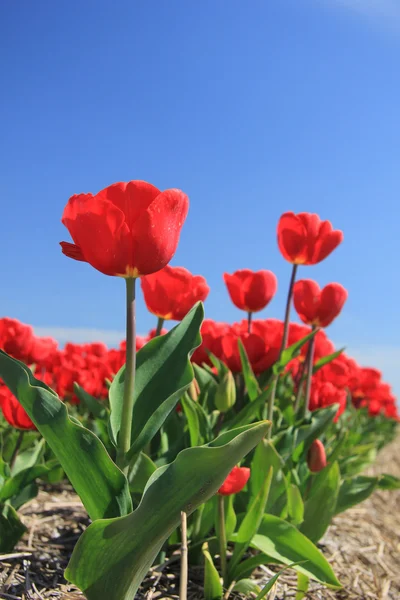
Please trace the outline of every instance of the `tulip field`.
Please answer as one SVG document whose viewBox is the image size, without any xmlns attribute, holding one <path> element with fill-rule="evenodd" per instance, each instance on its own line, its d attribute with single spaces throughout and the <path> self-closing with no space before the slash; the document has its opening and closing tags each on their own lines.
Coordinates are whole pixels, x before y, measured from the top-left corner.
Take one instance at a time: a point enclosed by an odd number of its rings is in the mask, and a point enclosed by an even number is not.
<svg viewBox="0 0 400 600">
<path fill-rule="evenodd" d="M 287 289 L 287 303 L 282 308 L 282 320 L 258 317 L 276 294 L 278 281 L 273 271 L 244 269 L 221 274 L 226 286 L 226 300 L 244 312 L 238 323 L 215 322 L 207 314 L 207 299 L 210 289 L 205 278 L 171 264 L 189 208 L 189 198 L 179 189 L 161 191 L 148 182 L 115 183 L 96 194 L 78 194 L 69 198 L 61 218 L 72 241 L 61 241 L 62 254 L 108 275 L 110 287 L 122 278 L 126 285 L 126 336 L 115 349 L 101 342 L 60 346 L 55 339 L 36 337 L 32 327 L 10 316 L 0 318 L 0 560 L 6 565 L 0 580 L 0 598 L 84 598 L 91 600 L 126 600 L 160 598 L 220 600 L 275 598 L 400 598 L 400 580 L 383 559 L 388 537 L 379 510 L 396 504 L 400 487 L 398 453 L 394 451 L 399 419 L 395 396 L 374 365 L 361 365 L 329 339 L 329 325 L 339 317 L 349 293 L 338 281 L 321 288 L 313 278 L 312 266 L 323 262 L 329 275 L 329 257 L 343 240 L 343 232 L 315 214 L 285 212 L 269 235 L 276 236 L 282 260 L 287 262 L 287 281 L 279 281 L 280 289 Z M 346 577 L 341 551 L 372 547 L 368 535 L 374 535 L 375 550 L 385 574 L 377 584 L 367 561 L 353 578 Z M 136 317 L 136 296 L 142 293 L 147 309 L 154 317 L 154 328 L 146 337 Z M 66 508 L 72 510 L 58 544 L 52 529 L 39 535 L 37 525 L 53 518 L 60 524 Z M 54 543 L 54 553 L 63 548 L 61 573 L 50 584 L 48 548 Z M 359 526 L 362 514 L 372 530 Z"/>
</svg>

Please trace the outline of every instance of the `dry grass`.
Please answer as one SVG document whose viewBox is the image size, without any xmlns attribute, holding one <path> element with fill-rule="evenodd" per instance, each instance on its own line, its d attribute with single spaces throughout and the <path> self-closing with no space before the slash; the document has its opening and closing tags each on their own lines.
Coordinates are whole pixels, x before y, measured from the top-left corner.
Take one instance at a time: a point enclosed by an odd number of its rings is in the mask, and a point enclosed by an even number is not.
<svg viewBox="0 0 400 600">
<path fill-rule="evenodd" d="M 385 492 L 377 491 L 365 502 L 337 517 L 320 545 L 343 586 L 342 590 L 335 592 L 313 583 L 306 597 L 312 600 L 399 600 L 400 593 L 400 491 Z M 88 518 L 80 502 L 70 489 L 53 489 L 44 490 L 20 511 L 29 530 L 14 552 L 0 557 L 0 598 L 6 600 L 83 599 L 82 594 L 63 580 L 63 572 L 76 541 L 88 523 Z M 162 598 L 178 598 L 178 562 L 173 558 L 168 564 L 152 572 L 143 584 L 138 599 L 155 600 Z M 382 451 L 371 473 L 389 472 L 400 477 L 400 437 Z M 297 581 L 293 570 L 283 574 L 270 595 L 269 600 L 281 600 L 295 598 Z M 198 600 L 202 598 L 202 574 L 199 568 L 191 572 L 188 600 Z M 257 580 L 266 581 L 276 571 L 276 567 L 262 567 L 257 574 Z"/>
</svg>

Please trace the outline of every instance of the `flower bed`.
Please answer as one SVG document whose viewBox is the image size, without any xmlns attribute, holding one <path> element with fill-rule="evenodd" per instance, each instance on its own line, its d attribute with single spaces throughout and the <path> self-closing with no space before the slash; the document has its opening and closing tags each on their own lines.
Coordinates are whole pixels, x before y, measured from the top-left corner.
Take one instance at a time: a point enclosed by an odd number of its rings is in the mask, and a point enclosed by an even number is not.
<svg viewBox="0 0 400 600">
<path fill-rule="evenodd" d="M 162 192 L 146 182 L 135 181 L 113 185 L 96 195 L 83 194 L 70 198 L 62 218 L 75 243 L 61 242 L 64 255 L 89 264 L 106 275 L 122 277 L 126 282 L 126 338 L 116 350 L 102 344 L 68 345 L 61 351 L 54 340 L 36 338 L 31 328 L 7 317 L 0 321 L 0 405 L 3 413 L 0 482 L 0 552 L 10 555 L 26 529 L 18 513 L 46 486 L 63 486 L 68 479 L 87 510 L 86 527 L 73 550 L 64 576 L 91 600 L 133 600 L 150 570 L 160 586 L 172 579 L 181 600 L 197 585 L 206 600 L 227 599 L 241 594 L 261 600 L 290 569 L 296 573 L 298 600 L 321 584 L 329 595 L 342 586 L 323 550 L 326 533 L 334 518 L 368 498 L 378 488 L 387 494 L 400 488 L 400 481 L 393 472 L 366 476 L 363 471 L 376 460 L 378 451 L 395 438 L 398 416 L 395 397 L 377 369 L 361 367 L 341 349 L 336 350 L 324 331 L 340 313 L 348 293 L 338 282 L 321 289 L 314 280 L 296 278 L 300 269 L 324 261 L 343 240 L 343 233 L 316 215 L 285 213 L 277 224 L 278 244 L 282 255 L 292 266 L 284 320 L 254 318 L 254 314 L 266 307 L 277 290 L 277 282 L 273 272 L 242 270 L 223 275 L 231 300 L 247 317 L 234 325 L 205 320 L 203 304 L 210 290 L 204 278 L 167 264 L 175 252 L 188 208 L 188 198 L 177 189 Z M 140 278 L 146 304 L 157 319 L 157 327 L 144 339 L 136 335 L 136 280 Z M 290 322 L 292 303 L 303 325 Z M 181 321 L 170 332 L 162 328 L 167 320 Z M 76 525 L 72 525 L 68 541 L 76 540 Z M 272 563 L 281 566 L 261 579 Z M 35 528 L 32 523 L 27 544 L 31 547 Z M 188 589 L 188 563 L 193 577 Z M 194 573 L 201 573 L 201 583 L 193 580 Z"/>
</svg>

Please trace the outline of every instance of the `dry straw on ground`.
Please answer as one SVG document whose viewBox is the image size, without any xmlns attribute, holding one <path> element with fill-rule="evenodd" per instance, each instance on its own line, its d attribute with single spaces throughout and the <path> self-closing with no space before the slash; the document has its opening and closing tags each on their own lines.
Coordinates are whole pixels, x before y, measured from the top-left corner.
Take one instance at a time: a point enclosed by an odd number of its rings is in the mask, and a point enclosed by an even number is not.
<svg viewBox="0 0 400 600">
<path fill-rule="evenodd" d="M 342 590 L 335 592 L 313 583 L 307 596 L 311 600 L 400 600 L 400 491 L 387 492 L 377 491 L 365 502 L 337 517 L 320 545 L 343 586 Z M 81 593 L 65 582 L 63 572 L 73 547 L 81 533 L 88 524 L 88 518 L 78 498 L 68 489 L 46 489 L 20 511 L 29 530 L 12 554 L 0 555 L 0 598 L 7 600 L 38 600 L 49 599 L 70 600 L 83 598 Z M 174 558 L 160 569 L 152 571 L 141 588 L 138 600 L 157 600 L 163 598 L 178 598 L 178 556 Z M 400 477 L 400 437 L 381 452 L 371 473 L 387 472 Z M 281 600 L 295 597 L 297 581 L 293 571 L 285 572 L 269 596 L 269 600 Z M 202 574 L 200 568 L 191 571 L 188 600 L 198 600 L 202 598 Z M 258 581 L 267 581 L 277 568 L 262 567 L 255 576 Z"/>
</svg>

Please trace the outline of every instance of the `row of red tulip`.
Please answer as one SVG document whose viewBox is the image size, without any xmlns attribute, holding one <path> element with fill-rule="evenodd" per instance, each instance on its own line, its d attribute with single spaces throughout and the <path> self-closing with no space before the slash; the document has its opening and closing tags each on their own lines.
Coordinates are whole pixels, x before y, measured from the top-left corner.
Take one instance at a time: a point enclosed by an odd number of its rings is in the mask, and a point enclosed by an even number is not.
<svg viewBox="0 0 400 600">
<path fill-rule="evenodd" d="M 74 381 L 95 397 L 103 398 L 107 396 L 106 379 L 110 380 L 125 361 L 125 342 L 121 342 L 119 349 L 108 348 L 102 342 L 82 345 L 69 343 L 62 349 L 58 349 L 56 341 L 50 338 L 39 338 L 34 335 L 32 328 L 13 319 L 0 319 L 0 347 L 15 358 L 34 365 L 35 375 L 56 390 L 60 397 L 73 403 L 78 401 L 73 390 Z M 313 410 L 337 402 L 341 407 L 339 414 L 345 409 L 348 389 L 356 406 L 367 406 L 371 415 L 382 413 L 391 418 L 398 418 L 396 402 L 389 385 L 383 382 L 380 371 L 370 368 L 363 368 L 344 353 L 323 367 L 313 376 L 309 408 Z M 253 320 L 249 334 L 247 320 L 231 325 L 205 320 L 202 326 L 202 345 L 195 351 L 192 360 L 198 364 L 210 363 L 207 349 L 227 364 L 231 371 L 235 373 L 242 370 L 238 348 L 238 338 L 242 340 L 255 373 L 259 374 L 273 365 L 279 354 L 283 328 L 282 321 L 271 319 Z M 3 384 L 0 388 L 0 402 L 5 418 L 14 426 L 28 428 L 32 426 L 25 412 Z M 315 336 L 314 362 L 332 353 L 336 350 L 322 329 Z M 289 327 L 289 344 L 295 343 L 310 332 L 310 328 L 292 322 Z M 287 366 L 295 381 L 299 378 L 307 352 L 303 346 L 300 356 Z M 137 350 L 156 334 L 154 330 L 146 337 L 138 336 L 137 341 Z"/>
</svg>

